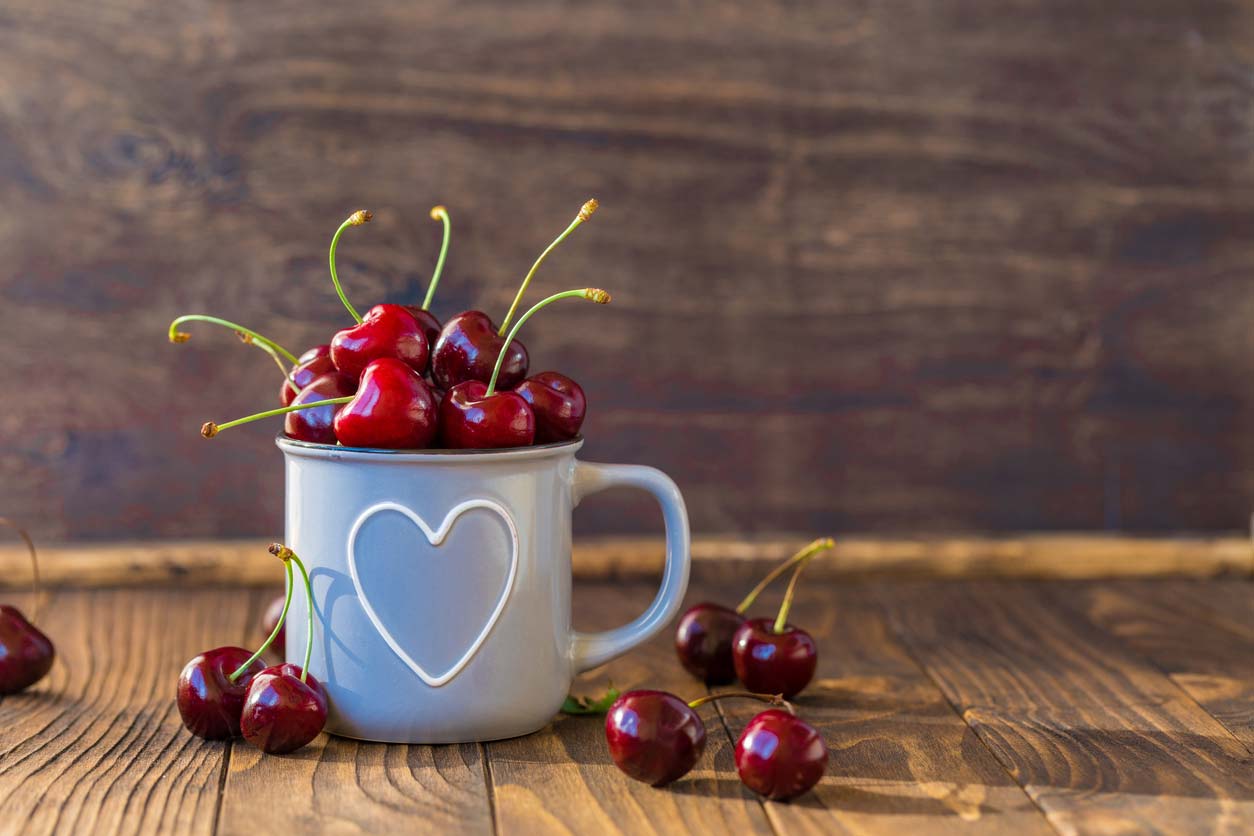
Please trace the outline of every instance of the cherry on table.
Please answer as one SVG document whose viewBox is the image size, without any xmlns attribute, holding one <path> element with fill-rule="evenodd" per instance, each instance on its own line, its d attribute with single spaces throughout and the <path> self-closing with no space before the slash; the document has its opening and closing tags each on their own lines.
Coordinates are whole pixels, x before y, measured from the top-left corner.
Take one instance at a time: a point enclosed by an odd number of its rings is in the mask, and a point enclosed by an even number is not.
<svg viewBox="0 0 1254 836">
<path fill-rule="evenodd" d="M 284 420 L 284 428 L 287 436 L 294 439 L 313 443 L 336 444 L 337 438 L 334 428 L 334 420 L 345 404 L 329 404 L 287 413 Z M 289 405 L 297 406 L 354 395 L 358 387 L 356 379 L 333 370 L 311 381 Z"/>
<path fill-rule="evenodd" d="M 308 350 L 298 358 L 299 362 L 292 368 L 280 389 L 280 401 L 284 407 L 290 405 L 298 394 L 320 376 L 337 371 L 331 359 L 329 345 L 319 345 Z"/>
<path fill-rule="evenodd" d="M 576 438 L 586 414 L 586 398 L 582 387 L 569 377 L 553 371 L 546 371 L 530 376 L 514 387 L 514 392 L 521 396 L 530 406 L 535 418 L 535 443 L 542 444 L 564 441 Z"/>
<path fill-rule="evenodd" d="M 237 647 L 227 646 L 213 649 L 193 657 L 184 667 L 179 677 L 176 692 L 176 700 L 183 723 L 193 734 L 209 740 L 226 739 L 240 734 L 240 720 L 248 689 L 253 677 L 265 669 L 264 664 L 255 658 L 253 652 Z M 242 669 L 235 679 L 230 678 Z"/>
<path fill-rule="evenodd" d="M 782 709 L 768 709 L 753 718 L 739 737 L 735 749 L 735 761 L 741 781 L 755 792 L 773 800 L 785 800 L 798 796 L 815 786 L 825 773 L 828 756 L 828 749 L 820 733 L 796 715 Z"/>
<path fill-rule="evenodd" d="M 817 665 L 817 646 L 808 631 L 787 623 L 779 630 L 774 619 L 752 619 L 741 625 L 733 636 L 733 658 L 736 672 L 742 683 L 750 690 L 783 694 L 787 699 L 801 692 L 811 681 Z"/>
<path fill-rule="evenodd" d="M 427 447 L 435 436 L 437 428 L 437 415 L 435 401 L 427 384 L 409 364 L 395 358 L 381 358 L 371 362 L 362 374 L 355 396 L 335 416 L 333 424 L 335 435 L 341 444 L 352 447 L 414 449 Z"/>
<path fill-rule="evenodd" d="M 394 304 L 379 304 L 371 308 L 358 324 L 337 332 L 331 342 L 331 360 L 340 372 L 354 378 L 360 376 L 372 361 L 382 358 L 394 358 L 403 361 L 419 374 L 426 370 L 429 357 L 429 345 L 421 325 L 405 307 Z"/>
<path fill-rule="evenodd" d="M 240 725 L 243 736 L 249 743 L 270 754 L 285 754 L 301 748 L 319 735 L 325 726 L 328 708 L 327 696 L 324 688 L 312 675 L 306 674 L 302 680 L 302 667 L 286 663 L 267 668 L 253 677 L 242 711 Z"/>
<path fill-rule="evenodd" d="M 17 693 L 36 683 L 49 672 L 55 657 L 55 650 L 51 641 L 15 607 L 8 605 L 0 605 L 0 695 Z"/>
<path fill-rule="evenodd" d="M 706 738 L 705 725 L 695 710 L 675 694 L 654 690 L 634 690 L 622 694 L 607 713 L 605 725 L 607 742 L 611 756 L 618 767 L 632 778 L 656 786 L 663 786 L 687 774 L 699 759 L 704 749 Z"/>
</svg>

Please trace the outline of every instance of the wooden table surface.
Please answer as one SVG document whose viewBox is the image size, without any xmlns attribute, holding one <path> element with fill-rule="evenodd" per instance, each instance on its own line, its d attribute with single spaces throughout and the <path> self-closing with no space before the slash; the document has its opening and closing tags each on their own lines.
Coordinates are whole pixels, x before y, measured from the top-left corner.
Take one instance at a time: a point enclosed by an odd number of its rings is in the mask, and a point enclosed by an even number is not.
<svg viewBox="0 0 1254 836">
<path fill-rule="evenodd" d="M 289 757 L 264 756 L 244 743 L 203 742 L 183 730 L 172 698 L 177 671 L 194 652 L 220 644 L 256 644 L 258 615 L 271 595 L 264 587 L 158 586 L 52 590 L 45 603 L 41 624 L 58 644 L 59 660 L 49 678 L 29 692 L 0 699 L 0 832 L 72 832 L 299 833 L 614 833 L 1015 833 L 1250 832 L 1254 827 L 1254 586 L 1245 580 L 965 581 L 848 581 L 825 578 L 807 588 L 795 609 L 795 620 L 813 629 L 821 650 L 819 675 L 797 706 L 825 734 L 832 752 L 828 773 L 816 791 L 790 803 L 764 802 L 742 788 L 734 770 L 731 745 L 754 707 L 732 703 L 701 709 L 711 730 L 706 754 L 690 776 L 663 790 L 630 781 L 612 765 L 605 750 L 601 718 L 561 716 L 532 736 L 480 745 L 404 747 L 324 737 Z M 665 636 L 579 681 L 576 691 L 598 692 L 610 678 L 619 687 L 651 686 L 694 697 L 706 690 L 683 674 Z M 654 589 L 641 581 L 581 581 L 576 588 L 576 626 L 590 630 L 619 624 L 643 609 Z M 744 583 L 695 581 L 688 598 L 736 601 Z M 27 596 L 7 592 L 6 599 L 27 607 Z M 764 613 L 779 599 L 763 598 Z"/>
</svg>

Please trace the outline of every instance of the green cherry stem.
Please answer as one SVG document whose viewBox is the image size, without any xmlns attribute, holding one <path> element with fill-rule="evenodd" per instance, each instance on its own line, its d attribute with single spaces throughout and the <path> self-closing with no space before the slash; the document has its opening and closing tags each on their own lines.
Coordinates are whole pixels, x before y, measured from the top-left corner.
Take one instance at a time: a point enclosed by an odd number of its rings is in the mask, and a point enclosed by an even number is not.
<svg viewBox="0 0 1254 836">
<path fill-rule="evenodd" d="M 498 331 L 499 336 L 505 336 L 509 324 L 523 297 L 535 272 L 551 251 L 569 236 L 576 228 L 589 219 L 598 208 L 599 204 L 595 199 L 589 199 L 581 208 L 577 216 L 563 233 L 558 236 L 539 256 L 525 277 Z"/>
<path fill-rule="evenodd" d="M 286 386 L 295 394 L 299 394 L 301 390 L 290 377 L 289 369 L 284 364 L 277 352 L 267 344 L 261 343 L 246 335 L 240 334 L 242 341 L 248 344 L 254 345 L 269 355 L 279 369 L 285 380 Z"/>
<path fill-rule="evenodd" d="M 357 226 L 369 222 L 374 217 L 369 210 L 358 210 L 351 215 L 342 223 L 333 236 L 329 250 L 329 264 L 331 276 L 335 289 L 342 303 L 356 322 L 360 323 L 363 319 L 348 300 L 338 277 L 336 266 L 336 251 L 340 237 L 345 229 L 350 226 Z"/>
<path fill-rule="evenodd" d="M 768 703 L 775 706 L 784 708 L 794 715 L 796 714 L 794 707 L 780 694 L 767 694 L 744 691 L 732 691 L 710 694 L 688 702 L 689 707 L 695 709 L 703 705 L 727 698 L 741 698 L 752 699 Z"/>
<path fill-rule="evenodd" d="M 758 595 L 777 579 L 795 565 L 806 560 L 818 552 L 833 548 L 835 544 L 833 538 L 821 538 L 815 540 L 770 571 L 745 597 L 736 608 L 736 612 L 742 615 L 752 606 Z"/>
<path fill-rule="evenodd" d="M 783 633 L 785 628 L 793 600 L 796 587 L 802 572 L 814 556 L 824 549 L 816 549 L 797 563 L 796 567 L 786 589 L 783 601 L 773 626 L 773 632 L 778 635 Z"/>
<path fill-rule="evenodd" d="M 293 572 L 290 562 L 284 559 L 284 564 L 286 572 L 285 595 L 284 605 L 275 627 L 265 641 L 253 655 L 228 676 L 229 681 L 234 682 L 271 646 L 282 629 L 291 603 L 293 588 Z"/>
<path fill-rule="evenodd" d="M 32 569 L 32 587 L 33 601 L 31 609 L 31 622 L 35 623 L 38 617 L 40 585 L 40 578 L 37 551 L 32 539 L 27 531 L 12 520 L 0 516 L 0 526 L 6 527 L 14 531 L 24 542 L 29 553 Z"/>
<path fill-rule="evenodd" d="M 422 306 L 422 310 L 429 310 L 433 298 L 443 270 L 450 242 L 451 228 L 451 221 L 447 210 L 442 204 L 432 208 L 430 212 L 431 219 L 443 221 L 443 239 L 437 262 Z"/>
<path fill-rule="evenodd" d="M 291 561 L 295 563 L 301 574 L 306 595 L 307 609 L 307 625 L 306 648 L 304 660 L 301 670 L 300 680 L 306 683 L 309 664 L 311 658 L 313 642 L 313 608 L 312 587 L 309 575 L 301 559 L 288 547 L 279 543 L 273 543 L 269 548 L 270 552 L 289 564 L 289 573 Z"/>
<path fill-rule="evenodd" d="M 254 331 L 224 319 L 206 315 L 194 314 L 177 317 L 169 326 L 168 337 L 171 343 L 186 343 L 190 338 L 190 334 L 178 330 L 178 326 L 187 322 L 204 322 L 221 326 L 232 330 L 245 337 L 245 341 L 260 347 L 267 346 L 285 358 L 293 365 L 298 364 L 298 358 L 291 352 L 276 342 Z M 284 375 L 288 374 L 285 368 Z"/>
<path fill-rule="evenodd" d="M 204 438 L 213 438 L 221 431 L 251 422 L 292 412 L 324 406 L 348 403 L 355 396 L 345 396 L 301 404 L 297 404 L 265 411 L 220 424 L 210 421 L 202 425 L 201 433 Z"/>
<path fill-rule="evenodd" d="M 596 288 L 582 288 L 569 290 L 552 295 L 539 302 L 524 313 L 510 331 L 499 353 L 484 397 L 492 395 L 509 346 L 521 328 L 531 316 L 544 307 L 558 300 L 568 298 L 583 298 L 598 304 L 605 304 L 611 301 L 610 293 Z"/>
</svg>

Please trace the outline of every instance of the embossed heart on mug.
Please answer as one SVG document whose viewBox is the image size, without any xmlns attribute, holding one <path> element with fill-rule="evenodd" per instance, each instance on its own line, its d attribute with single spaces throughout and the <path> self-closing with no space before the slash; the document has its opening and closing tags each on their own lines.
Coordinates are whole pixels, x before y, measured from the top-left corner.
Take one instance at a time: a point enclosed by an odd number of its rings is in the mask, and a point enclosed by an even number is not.
<svg viewBox="0 0 1254 836">
<path fill-rule="evenodd" d="M 465 668 L 496 625 L 513 589 L 519 562 L 519 542 L 516 524 L 506 509 L 492 500 L 478 499 L 465 501 L 450 510 L 435 530 L 413 510 L 392 501 L 371 506 L 359 516 L 348 535 L 348 567 L 359 600 L 368 619 L 398 658 L 427 685 L 437 688 L 449 682 Z"/>
</svg>

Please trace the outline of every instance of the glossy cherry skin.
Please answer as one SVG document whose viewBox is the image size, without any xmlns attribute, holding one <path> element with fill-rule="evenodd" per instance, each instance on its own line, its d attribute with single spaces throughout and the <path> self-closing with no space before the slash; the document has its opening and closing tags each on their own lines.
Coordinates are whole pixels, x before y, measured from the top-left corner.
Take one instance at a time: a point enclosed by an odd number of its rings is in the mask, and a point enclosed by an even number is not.
<svg viewBox="0 0 1254 836">
<path fill-rule="evenodd" d="M 415 449 L 427 447 L 436 435 L 437 415 L 435 401 L 428 386 L 418 373 L 405 362 L 394 358 L 382 358 L 370 362 L 362 375 L 354 399 L 343 406 L 333 421 L 335 435 L 344 446 L 398 449 Z"/>
<path fill-rule="evenodd" d="M 287 436 L 294 439 L 315 443 L 336 444 L 337 438 L 334 428 L 334 419 L 346 404 L 315 407 L 286 414 L 284 426 Z M 333 371 L 317 378 L 304 388 L 294 401 L 295 405 L 354 395 L 357 389 L 356 379 Z"/>
<path fill-rule="evenodd" d="M 54 646 L 47 636 L 27 620 L 17 608 L 7 605 L 0 605 L 0 695 L 18 693 L 41 679 L 49 672 L 55 657 Z"/>
<path fill-rule="evenodd" d="M 620 769 L 632 778 L 656 786 L 662 786 L 678 779 L 691 770 L 703 752 L 706 738 L 706 729 L 699 715 L 680 698 L 667 692 L 652 690 L 637 690 L 624 693 L 614 702 L 606 716 L 606 739 L 611 756 Z"/>
<path fill-rule="evenodd" d="M 360 376 L 371 361 L 381 358 L 395 358 L 403 361 L 420 374 L 427 368 L 429 357 L 429 346 L 420 324 L 404 306 L 392 304 L 380 304 L 371 308 L 358 325 L 337 332 L 331 342 L 331 357 L 335 366 L 341 373 L 354 377 Z"/>
<path fill-rule="evenodd" d="M 784 633 L 774 634 L 774 619 L 755 619 L 744 622 L 734 635 L 732 649 L 736 674 L 747 689 L 758 693 L 781 694 L 786 698 L 790 698 L 803 690 L 813 677 L 817 663 L 817 647 L 809 632 L 786 623 Z"/>
<path fill-rule="evenodd" d="M 266 668 L 260 660 L 255 661 L 234 683 L 227 678 L 253 655 L 243 648 L 229 646 L 214 649 L 196 656 L 185 665 L 178 680 L 176 700 L 184 724 L 194 735 L 213 740 L 229 738 L 241 734 L 240 720 L 248 689 L 254 677 Z"/>
<path fill-rule="evenodd" d="M 304 389 L 317 378 L 325 374 L 337 371 L 330 357 L 330 345 L 321 345 L 308 350 L 299 358 L 299 362 L 289 372 L 289 379 L 300 389 Z M 280 387 L 280 401 L 283 406 L 290 405 L 298 393 L 285 382 Z"/>
<path fill-rule="evenodd" d="M 274 630 L 282 615 L 286 597 L 280 594 L 270 604 L 263 615 L 260 626 L 262 639 L 269 637 Z M 279 628 L 279 630 L 270 648 L 281 657 L 285 654 L 285 637 L 286 623 Z"/>
<path fill-rule="evenodd" d="M 453 449 L 485 449 L 527 446 L 533 442 L 535 434 L 535 419 L 528 404 L 522 397 L 512 392 L 498 391 L 486 397 L 487 385 L 475 380 L 470 380 L 456 385 L 446 393 L 440 407 L 440 429 L 442 446 Z"/>
<path fill-rule="evenodd" d="M 828 758 L 828 748 L 819 732 L 800 718 L 784 710 L 773 708 L 756 715 L 741 734 L 735 748 L 735 762 L 742 782 L 755 792 L 773 800 L 783 800 L 795 797 L 811 789 L 824 775 Z"/>
<path fill-rule="evenodd" d="M 267 668 L 254 677 L 248 691 L 241 717 L 241 731 L 249 743 L 270 754 L 281 754 L 294 751 L 306 745 L 319 735 L 325 726 L 328 704 L 325 688 L 310 674 L 304 683 L 300 679 L 301 667 L 293 664 L 282 664 Z"/>
<path fill-rule="evenodd" d="M 404 308 L 415 318 L 427 339 L 429 348 L 433 349 L 437 342 L 443 326 L 431 312 L 418 306 L 405 305 Z"/>
<path fill-rule="evenodd" d="M 490 381 L 494 366 L 505 341 L 487 315 L 479 311 L 467 311 L 450 318 L 441 331 L 440 336 L 432 350 L 431 368 L 433 379 L 439 387 L 448 390 L 457 384 L 469 380 L 477 380 L 486 384 Z M 527 351 L 521 342 L 515 340 L 510 343 L 497 383 L 497 389 L 511 389 L 526 376 L 529 363 Z"/>
<path fill-rule="evenodd" d="M 577 436 L 586 414 L 586 398 L 582 387 L 572 379 L 556 372 L 548 371 L 534 375 L 522 381 L 513 390 L 531 405 L 535 418 L 535 443 L 542 444 L 569 440 Z"/>
<path fill-rule="evenodd" d="M 718 604 L 703 602 L 688 609 L 681 618 L 676 629 L 675 644 L 676 652 L 683 667 L 694 676 L 711 685 L 726 684 L 734 681 L 736 677 L 732 648 L 734 634 L 745 621 L 744 616 L 731 609 Z"/>
</svg>

